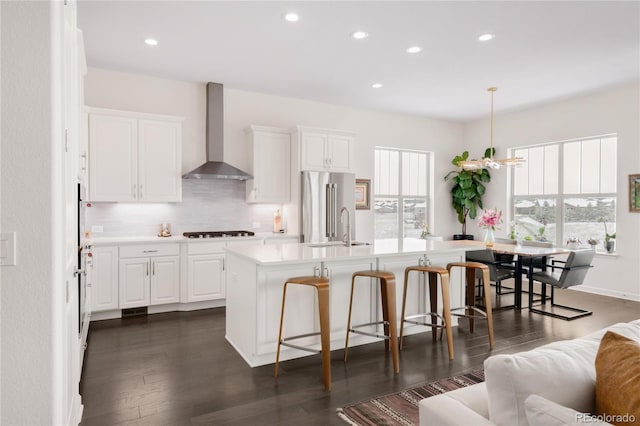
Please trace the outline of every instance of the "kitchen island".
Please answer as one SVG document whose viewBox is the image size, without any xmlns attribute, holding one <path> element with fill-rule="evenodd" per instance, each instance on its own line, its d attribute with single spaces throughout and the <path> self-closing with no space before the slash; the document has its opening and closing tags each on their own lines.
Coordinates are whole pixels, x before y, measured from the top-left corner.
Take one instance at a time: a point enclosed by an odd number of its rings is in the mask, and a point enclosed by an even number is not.
<svg viewBox="0 0 640 426">
<path fill-rule="evenodd" d="M 405 268 L 423 262 L 431 265 L 444 266 L 448 263 L 463 261 L 466 246 L 459 243 L 416 239 L 404 239 L 400 248 L 396 239 L 377 240 L 374 244 L 348 247 L 343 245 L 277 244 L 266 246 L 227 247 L 226 254 L 227 305 L 226 310 L 226 338 L 251 367 L 274 363 L 276 354 L 283 285 L 287 278 L 310 275 L 322 275 L 330 278 L 331 350 L 344 349 L 352 272 L 363 270 L 387 270 L 396 274 L 396 300 L 399 328 Z M 288 336 L 319 331 L 316 295 L 312 289 L 292 286 L 287 290 L 287 302 L 283 335 Z M 352 320 L 353 324 L 369 323 L 382 320 L 379 298 L 379 286 L 361 286 L 356 287 Z M 413 273 L 407 297 L 407 315 L 428 311 L 428 299 L 423 287 L 416 284 L 424 277 Z M 462 273 L 459 268 L 451 278 L 451 307 L 463 306 Z M 308 351 L 282 347 L 281 361 L 311 355 Z M 379 340 L 365 335 L 352 335 L 349 340 L 350 347 Z M 295 344 L 319 348 L 319 335 L 299 340 Z M 429 331 L 426 327 L 406 324 L 404 335 Z M 454 316 L 452 325 L 458 325 Z"/>
</svg>

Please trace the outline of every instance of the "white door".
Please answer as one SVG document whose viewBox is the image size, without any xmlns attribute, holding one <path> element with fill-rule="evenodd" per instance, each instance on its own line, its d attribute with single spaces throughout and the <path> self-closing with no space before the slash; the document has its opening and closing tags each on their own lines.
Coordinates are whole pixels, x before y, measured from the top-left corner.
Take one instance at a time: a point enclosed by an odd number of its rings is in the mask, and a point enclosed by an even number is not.
<svg viewBox="0 0 640 426">
<path fill-rule="evenodd" d="M 90 114 L 89 118 L 90 194 L 90 201 L 135 201 L 138 197 L 138 176 L 137 165 L 138 161 L 137 138 L 137 120 L 132 118 L 94 114 Z"/>
<path fill-rule="evenodd" d="M 303 132 L 301 136 L 301 171 L 324 171 L 327 167 L 325 148 L 327 141 L 327 135 L 316 133 Z"/>
<path fill-rule="evenodd" d="M 160 256 L 151 258 L 150 304 L 154 305 L 170 303 L 178 303 L 180 294 L 179 267 L 179 256 Z"/>
<path fill-rule="evenodd" d="M 191 302 L 220 299 L 225 298 L 224 267 L 224 255 L 204 254 L 206 255 L 189 255 L 187 265 L 187 301 Z"/>
<path fill-rule="evenodd" d="M 150 304 L 150 296 L 149 292 L 150 282 L 150 258 L 129 258 L 127 259 L 120 259 L 119 264 L 119 289 L 120 309 L 147 306 Z"/>
<path fill-rule="evenodd" d="M 140 201 L 169 202 L 181 201 L 181 169 L 182 165 L 181 156 L 181 124 L 176 122 L 153 120 L 138 120 L 138 154 L 139 176 L 138 197 Z"/>
<path fill-rule="evenodd" d="M 91 286 L 91 311 L 95 312 L 109 310 L 115 310 L 119 308 L 118 291 L 118 247 L 96 247 L 91 250 L 92 256 Z"/>
<path fill-rule="evenodd" d="M 352 147 L 354 139 L 351 137 L 345 136 L 331 135 L 328 137 L 327 154 L 329 164 L 329 168 L 334 172 L 349 172 L 352 168 Z"/>
</svg>

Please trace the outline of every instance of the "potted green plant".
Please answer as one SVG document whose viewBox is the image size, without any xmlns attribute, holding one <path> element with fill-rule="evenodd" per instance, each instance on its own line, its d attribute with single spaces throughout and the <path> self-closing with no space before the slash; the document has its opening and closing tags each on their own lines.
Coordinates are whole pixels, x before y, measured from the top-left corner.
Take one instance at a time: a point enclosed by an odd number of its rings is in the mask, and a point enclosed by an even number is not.
<svg viewBox="0 0 640 426">
<path fill-rule="evenodd" d="M 616 232 L 609 234 L 607 228 L 606 219 L 602 218 L 599 219 L 600 223 L 601 221 L 604 225 L 605 231 L 605 248 L 608 253 L 613 253 L 615 250 L 615 246 Z"/>
<path fill-rule="evenodd" d="M 452 163 L 457 169 L 449 172 L 444 179 L 446 181 L 452 181 L 453 185 L 451 189 L 452 205 L 457 214 L 458 222 L 462 224 L 461 234 L 454 234 L 454 239 L 473 239 L 473 235 L 466 234 L 466 224 L 467 218 L 475 219 L 477 215 L 478 209 L 483 209 L 482 198 L 486 190 L 485 184 L 489 182 L 491 178 L 488 170 L 483 168 L 472 170 L 468 170 L 461 167 L 461 163 L 467 160 L 470 157 L 468 151 L 464 151 L 461 155 L 457 155 L 453 158 Z M 483 158 L 491 157 L 496 150 L 488 147 Z"/>
</svg>

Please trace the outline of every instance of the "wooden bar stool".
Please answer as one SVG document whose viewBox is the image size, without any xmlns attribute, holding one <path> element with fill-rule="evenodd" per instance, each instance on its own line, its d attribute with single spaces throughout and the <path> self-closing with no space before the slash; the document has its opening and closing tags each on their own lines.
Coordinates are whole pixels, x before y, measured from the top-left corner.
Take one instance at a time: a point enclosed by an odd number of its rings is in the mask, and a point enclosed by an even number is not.
<svg viewBox="0 0 640 426">
<path fill-rule="evenodd" d="M 448 351 L 450 360 L 454 359 L 454 354 L 451 321 L 450 300 L 449 273 L 447 269 L 440 267 L 419 265 L 405 268 L 403 298 L 401 319 L 402 318 L 400 334 L 400 350 L 403 346 L 403 341 L 404 323 L 427 326 L 432 328 L 432 336 L 434 343 L 437 339 L 437 332 L 438 328 L 446 330 Z M 409 316 L 405 316 L 409 277 L 410 272 L 419 272 L 423 273 L 424 279 L 424 285 L 429 288 L 430 308 L 431 312 L 420 313 Z M 443 315 L 437 314 L 438 277 L 440 277 L 440 284 L 442 292 Z M 418 321 L 417 319 L 431 317 L 431 323 L 429 324 L 424 321 Z M 441 324 L 437 323 L 440 318 Z"/>
<path fill-rule="evenodd" d="M 492 349 L 494 345 L 494 339 L 492 313 L 491 304 L 490 277 L 489 268 L 485 264 L 477 262 L 452 262 L 447 265 L 447 269 L 451 276 L 451 270 L 455 267 L 465 268 L 465 282 L 465 306 L 451 309 L 451 316 L 465 317 L 469 319 L 469 324 L 470 332 L 473 333 L 474 329 L 474 319 L 483 319 L 487 321 L 490 348 Z M 480 271 L 484 293 L 484 300 L 486 311 L 483 311 L 475 307 L 475 279 L 477 270 Z M 463 314 L 454 312 L 462 310 Z"/>
<path fill-rule="evenodd" d="M 274 377 L 278 377 L 278 370 L 281 345 L 316 353 L 322 353 L 322 360 L 324 380 L 324 387 L 327 392 L 331 389 L 330 340 L 329 293 L 329 281 L 327 277 L 319 276 L 302 276 L 288 279 L 284 284 L 281 314 Z M 286 298 L 286 292 L 288 284 L 312 286 L 317 290 L 318 300 L 318 308 L 320 324 L 320 332 L 315 332 L 292 336 L 286 338 L 282 338 Z M 313 336 L 321 335 L 321 351 L 293 344 L 286 342 L 296 339 Z"/>
<path fill-rule="evenodd" d="M 392 272 L 384 271 L 368 271 L 356 271 L 352 276 L 351 292 L 348 319 L 344 358 L 345 363 L 347 361 L 349 334 L 354 333 L 385 339 L 385 351 L 391 351 L 393 362 L 394 373 L 399 373 L 399 359 L 397 335 L 397 323 L 395 292 L 395 276 Z M 357 277 L 363 277 L 378 280 L 380 284 L 383 321 L 379 321 L 351 326 L 351 320 L 354 290 Z M 381 324 L 384 326 L 384 335 L 357 330 L 358 328 L 370 326 Z M 366 282 L 361 279 L 360 282 Z"/>
</svg>

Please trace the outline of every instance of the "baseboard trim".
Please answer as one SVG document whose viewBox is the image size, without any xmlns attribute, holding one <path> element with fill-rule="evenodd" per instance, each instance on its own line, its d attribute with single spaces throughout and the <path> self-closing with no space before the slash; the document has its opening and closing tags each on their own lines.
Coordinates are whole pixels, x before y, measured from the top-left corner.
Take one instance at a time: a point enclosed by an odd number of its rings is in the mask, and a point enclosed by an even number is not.
<svg viewBox="0 0 640 426">
<path fill-rule="evenodd" d="M 623 292 L 615 290 L 604 289 L 596 287 L 582 285 L 570 288 L 573 290 L 580 291 L 593 294 L 612 297 L 634 301 L 640 301 L 640 294 L 630 294 Z"/>
</svg>

